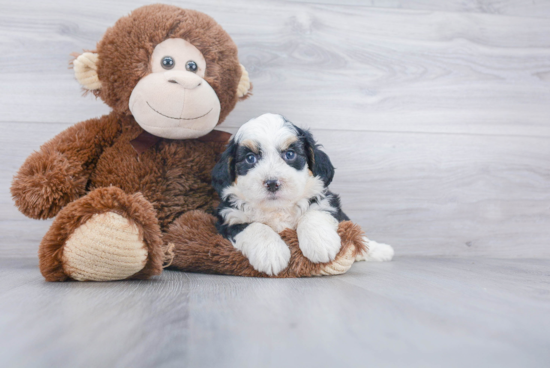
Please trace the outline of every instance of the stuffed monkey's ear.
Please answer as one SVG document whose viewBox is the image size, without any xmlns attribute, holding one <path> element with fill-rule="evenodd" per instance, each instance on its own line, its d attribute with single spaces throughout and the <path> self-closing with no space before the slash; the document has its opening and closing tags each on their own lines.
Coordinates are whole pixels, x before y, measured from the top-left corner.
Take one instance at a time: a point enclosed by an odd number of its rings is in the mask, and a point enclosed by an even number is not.
<svg viewBox="0 0 550 368">
<path fill-rule="evenodd" d="M 77 80 L 85 89 L 93 91 L 101 88 L 101 83 L 98 77 L 97 68 L 98 54 L 89 52 L 85 52 L 77 57 L 73 62 L 75 76 Z"/>
<path fill-rule="evenodd" d="M 237 94 L 240 99 L 244 99 L 248 97 L 249 93 L 251 90 L 251 82 L 250 82 L 248 73 L 245 68 L 242 64 L 240 64 L 241 70 L 242 72 L 240 80 L 238 85 Z"/>
<path fill-rule="evenodd" d="M 220 159 L 214 167 L 212 173 L 212 185 L 213 187 L 222 199 L 223 190 L 228 187 L 231 186 L 235 179 L 235 155 L 238 145 L 231 139 L 226 149 L 223 153 Z"/>
<path fill-rule="evenodd" d="M 326 188 L 332 181 L 334 176 L 335 170 L 327 154 L 320 149 L 320 145 L 316 143 L 312 135 L 308 130 L 304 130 L 295 126 L 300 138 L 304 143 L 308 159 L 308 165 L 313 175 L 322 179 Z"/>
</svg>

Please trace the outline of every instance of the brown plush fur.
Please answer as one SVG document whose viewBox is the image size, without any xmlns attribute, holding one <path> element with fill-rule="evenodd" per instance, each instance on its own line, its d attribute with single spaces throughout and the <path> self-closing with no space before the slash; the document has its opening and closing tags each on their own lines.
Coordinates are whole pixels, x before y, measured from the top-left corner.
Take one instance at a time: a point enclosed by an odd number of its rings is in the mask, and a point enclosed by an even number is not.
<svg viewBox="0 0 550 368">
<path fill-rule="evenodd" d="M 85 194 L 87 183 L 102 150 L 113 144 L 120 131 L 119 118 L 115 113 L 96 119 L 92 119 L 72 126 L 42 146 L 40 150 L 30 155 L 15 176 L 11 188 L 11 192 L 17 206 L 22 213 L 29 217 L 37 219 L 46 219 L 55 216 L 64 206 Z"/>
<path fill-rule="evenodd" d="M 112 211 L 126 218 L 137 226 L 149 252 L 149 257 L 144 269 L 130 278 L 146 278 L 160 273 L 165 251 L 162 244 L 174 244 L 175 268 L 190 271 L 256 276 L 264 276 L 251 268 L 246 258 L 215 232 L 210 214 L 217 204 L 217 197 L 211 186 L 211 171 L 225 145 L 218 142 L 204 142 L 199 139 L 181 140 L 161 139 L 138 156 L 130 142 L 144 132 L 128 110 L 129 96 L 139 80 L 149 73 L 149 58 L 156 45 L 169 37 L 181 37 L 195 45 L 203 54 L 207 62 L 206 79 L 216 92 L 221 102 L 220 123 L 234 107 L 237 100 L 237 88 L 241 73 L 235 44 L 217 23 L 206 14 L 164 5 L 151 5 L 136 10 L 116 23 L 98 44 L 98 73 L 102 86 L 95 94 L 114 109 L 109 115 L 76 124 L 43 145 L 40 150 L 29 156 L 15 177 L 10 190 L 17 206 L 26 216 L 38 219 L 57 217 L 41 243 L 39 253 L 41 270 L 47 281 L 63 281 L 71 278 L 63 269 L 63 246 L 74 230 L 96 214 Z M 292 249 L 292 261 L 281 277 L 309 276 L 318 273 L 320 265 L 311 264 L 300 252 L 294 231 L 286 231 L 282 235 Z M 359 237 L 360 229 L 352 224 L 342 224 L 340 229 L 344 248 L 355 246 L 358 252 L 362 246 Z"/>
</svg>

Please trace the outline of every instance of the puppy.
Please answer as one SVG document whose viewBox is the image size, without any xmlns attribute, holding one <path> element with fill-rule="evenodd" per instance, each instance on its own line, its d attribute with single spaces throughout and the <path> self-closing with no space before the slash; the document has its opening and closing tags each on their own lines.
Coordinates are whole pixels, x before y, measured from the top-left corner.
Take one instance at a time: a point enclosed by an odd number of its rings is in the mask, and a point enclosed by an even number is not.
<svg viewBox="0 0 550 368">
<path fill-rule="evenodd" d="M 244 124 L 230 141 L 220 160 L 213 169 L 212 182 L 222 201 L 217 211 L 219 233 L 226 238 L 247 257 L 254 268 L 269 275 L 276 275 L 287 267 L 291 255 L 288 247 L 277 233 L 287 228 L 296 229 L 300 248 L 304 256 L 315 263 L 333 261 L 341 247 L 341 240 L 337 232 L 339 222 L 350 219 L 341 209 L 339 196 L 327 189 L 334 176 L 334 168 L 329 158 L 316 143 L 311 133 L 296 126 L 280 115 L 265 114 Z M 370 241 L 368 253 L 359 255 L 356 260 L 390 260 L 394 256 L 391 246 Z"/>
</svg>

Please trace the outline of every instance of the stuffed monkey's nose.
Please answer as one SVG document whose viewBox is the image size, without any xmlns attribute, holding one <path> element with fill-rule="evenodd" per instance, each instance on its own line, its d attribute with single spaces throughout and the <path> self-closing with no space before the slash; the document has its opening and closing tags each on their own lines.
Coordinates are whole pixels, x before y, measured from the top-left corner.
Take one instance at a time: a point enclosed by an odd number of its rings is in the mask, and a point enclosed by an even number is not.
<svg viewBox="0 0 550 368">
<path fill-rule="evenodd" d="M 193 89 L 198 87 L 202 84 L 203 80 L 202 78 L 191 72 L 176 70 L 168 71 L 164 73 L 166 80 L 170 83 L 176 83 L 180 85 L 185 89 Z"/>
</svg>

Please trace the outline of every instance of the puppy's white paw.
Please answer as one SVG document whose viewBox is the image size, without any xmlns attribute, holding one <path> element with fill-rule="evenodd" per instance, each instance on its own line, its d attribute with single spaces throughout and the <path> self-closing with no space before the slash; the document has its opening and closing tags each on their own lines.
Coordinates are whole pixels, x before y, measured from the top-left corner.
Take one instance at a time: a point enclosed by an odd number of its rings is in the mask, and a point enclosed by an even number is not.
<svg viewBox="0 0 550 368">
<path fill-rule="evenodd" d="M 367 245 L 368 249 L 366 253 L 361 253 L 356 256 L 356 261 L 371 261 L 378 262 L 391 261 L 394 255 L 394 251 L 392 247 L 388 244 L 380 243 L 370 240 L 365 237 L 363 239 Z"/>
<path fill-rule="evenodd" d="M 287 267 L 291 256 L 291 252 L 287 245 L 273 229 L 266 225 L 259 223 L 253 223 L 248 226 L 240 233 L 236 235 L 233 245 L 245 255 L 255 270 L 271 275 L 276 275 Z"/>
<path fill-rule="evenodd" d="M 300 218 L 297 228 L 297 234 L 299 242 L 299 246 L 304 256 L 314 263 L 325 263 L 334 260 L 341 247 L 341 239 L 337 232 L 338 226 L 338 222 L 330 213 L 323 211 L 310 211 Z"/>
</svg>

